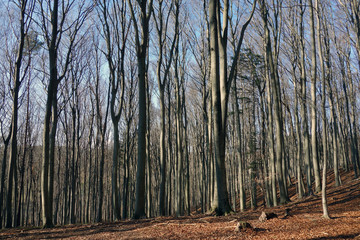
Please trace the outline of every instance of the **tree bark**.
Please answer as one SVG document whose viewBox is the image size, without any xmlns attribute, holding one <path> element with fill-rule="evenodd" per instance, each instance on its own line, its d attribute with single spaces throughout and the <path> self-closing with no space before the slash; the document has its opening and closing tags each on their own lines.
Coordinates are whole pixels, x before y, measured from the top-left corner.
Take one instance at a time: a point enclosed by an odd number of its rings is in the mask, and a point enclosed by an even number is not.
<svg viewBox="0 0 360 240">
<path fill-rule="evenodd" d="M 26 22 L 28 21 L 28 17 L 26 17 L 27 11 L 30 10 L 31 15 L 32 8 L 28 9 L 29 5 L 33 4 L 23 0 L 19 2 L 20 14 L 20 33 L 18 45 L 17 50 L 17 54 L 14 66 L 13 85 L 11 89 L 11 93 L 13 101 L 12 108 L 11 130 L 10 147 L 9 165 L 8 178 L 8 187 L 6 210 L 7 210 L 6 227 L 12 227 L 12 208 L 13 202 L 14 200 L 14 206 L 17 204 L 13 197 L 13 191 L 16 195 L 17 189 L 13 189 L 13 183 L 17 180 L 13 177 L 16 176 L 17 157 L 18 153 L 17 147 L 18 117 L 19 94 L 20 88 L 23 78 L 21 75 L 21 70 L 23 59 L 25 40 L 28 30 L 28 26 L 26 26 Z M 26 75 L 26 69 L 25 72 Z M 16 215 L 16 209 L 15 212 Z"/>
<path fill-rule="evenodd" d="M 312 156 L 312 160 L 315 180 L 315 192 L 318 193 L 321 191 L 321 183 L 319 165 L 317 154 L 317 122 L 316 99 L 316 93 L 317 71 L 317 62 L 315 32 L 314 6 L 312 0 L 309 0 L 310 13 L 311 45 L 311 61 L 312 63 L 311 74 L 312 72 L 311 79 L 311 134 Z"/>
<path fill-rule="evenodd" d="M 170 53 L 166 63 L 163 63 L 163 57 L 164 53 L 163 50 L 164 46 L 167 36 L 169 16 L 171 13 L 173 5 L 172 4 L 169 8 L 168 16 L 165 16 L 166 20 L 164 23 L 163 14 L 163 5 L 162 7 L 163 0 L 159 1 L 158 20 L 159 21 L 155 20 L 158 37 L 159 52 L 159 56 L 157 64 L 157 71 L 156 73 L 158 82 L 160 110 L 160 158 L 161 172 L 160 195 L 159 203 L 160 207 L 160 215 L 166 215 L 165 206 L 165 197 L 166 175 L 166 160 L 165 137 L 166 134 L 165 127 L 165 86 L 167 84 L 170 67 L 173 59 L 173 55 L 176 41 L 178 37 L 179 0 L 175 2 L 176 7 L 175 12 L 175 31 L 174 35 L 170 49 Z M 164 72 L 162 75 L 162 65 L 164 68 Z"/>
<path fill-rule="evenodd" d="M 283 129 L 281 104 L 280 85 L 278 77 L 277 69 L 274 64 L 273 55 L 271 49 L 271 45 L 270 34 L 268 26 L 268 11 L 266 6 L 264 0 L 262 0 L 261 8 L 262 16 L 264 24 L 264 28 L 265 34 L 264 33 L 265 56 L 265 60 L 267 63 L 268 70 L 270 73 L 269 82 L 270 86 L 266 86 L 271 89 L 274 98 L 273 102 L 274 110 L 274 118 L 276 134 L 275 145 L 276 160 L 275 161 L 276 168 L 276 172 L 280 193 L 280 203 L 283 204 L 287 202 L 288 198 L 284 183 L 283 167 L 282 158 L 285 157 L 284 152 L 284 144 Z"/>
<path fill-rule="evenodd" d="M 214 134 L 215 156 L 216 171 L 217 193 L 217 198 L 215 203 L 216 209 L 214 209 L 217 215 L 222 215 L 230 213 L 232 211 L 229 202 L 229 198 L 227 188 L 226 178 L 225 159 L 225 144 L 224 139 L 225 129 L 223 129 L 222 118 L 222 113 L 220 97 L 220 75 L 219 52 L 218 34 L 217 17 L 217 10 L 220 6 L 218 1 L 214 0 L 210 0 L 209 3 L 210 35 L 210 45 L 211 67 L 210 78 L 212 85 L 212 100 L 214 124 Z"/>
<path fill-rule="evenodd" d="M 303 20 L 305 12 L 305 8 L 303 4 L 302 0 L 298 3 L 300 4 L 300 59 L 301 57 L 300 63 L 300 67 L 301 75 L 300 79 L 301 91 L 301 99 L 302 97 L 301 105 L 301 113 L 302 125 L 303 151 L 305 166 L 307 186 L 309 195 L 312 195 L 313 193 L 311 185 L 312 185 L 311 180 L 310 151 L 308 119 L 306 100 L 307 98 L 306 83 L 306 78 L 305 49 L 304 26 L 304 22 Z"/>
<path fill-rule="evenodd" d="M 153 1 L 151 0 L 148 4 L 146 0 L 137 1 L 140 7 L 141 36 L 140 35 L 132 3 L 128 0 L 130 6 L 132 19 L 134 23 L 136 47 L 138 67 L 138 85 L 139 103 L 138 101 L 139 109 L 138 138 L 138 156 L 137 163 L 136 186 L 136 197 L 134 218 L 136 219 L 141 218 L 146 216 L 145 211 L 145 174 L 146 152 L 146 120 L 147 122 L 146 113 L 146 82 L 147 72 L 146 61 L 149 38 L 149 22 L 152 10 Z M 147 13 L 147 5 L 149 6 L 149 10 Z"/>
</svg>

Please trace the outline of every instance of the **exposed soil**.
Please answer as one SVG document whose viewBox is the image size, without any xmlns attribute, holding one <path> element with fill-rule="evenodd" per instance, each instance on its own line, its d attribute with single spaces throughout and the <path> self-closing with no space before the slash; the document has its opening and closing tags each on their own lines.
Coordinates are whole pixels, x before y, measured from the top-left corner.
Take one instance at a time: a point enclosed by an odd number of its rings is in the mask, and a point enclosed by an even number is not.
<svg viewBox="0 0 360 240">
<path fill-rule="evenodd" d="M 28 228 L 5 229 L 0 231 L 0 239 L 12 238 L 17 239 L 133 239 L 360 239 L 360 179 L 353 179 L 353 172 L 341 174 L 343 185 L 339 187 L 334 187 L 332 182 L 333 176 L 329 176 L 329 181 L 327 194 L 330 214 L 332 219 L 322 219 L 321 196 L 310 196 L 298 201 L 296 198 L 294 185 L 288 191 L 292 193 L 291 202 L 284 206 L 271 208 L 260 208 L 226 216 L 218 217 L 210 215 L 203 215 L 195 214 L 191 216 L 178 218 L 170 217 L 161 217 L 150 219 L 120 221 L 113 223 L 106 223 L 83 225 L 75 225 L 61 226 L 50 229 Z M 276 213 L 278 217 L 262 222 L 258 220 L 262 211 Z M 239 221 L 245 221 L 251 224 L 252 228 L 247 228 L 241 231 L 234 231 Z M 285 215 L 285 209 L 289 210 L 289 215 Z"/>
</svg>

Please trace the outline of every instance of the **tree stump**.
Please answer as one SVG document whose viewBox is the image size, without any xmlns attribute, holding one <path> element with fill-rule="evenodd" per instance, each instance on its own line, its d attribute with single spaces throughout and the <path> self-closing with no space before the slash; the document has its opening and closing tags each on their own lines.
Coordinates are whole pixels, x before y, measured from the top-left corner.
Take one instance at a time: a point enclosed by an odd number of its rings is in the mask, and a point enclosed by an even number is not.
<svg viewBox="0 0 360 240">
<path fill-rule="evenodd" d="M 288 218 L 286 217 L 290 216 L 290 210 L 292 209 L 288 208 L 287 208 L 286 207 L 285 212 L 284 218 Z"/>
<path fill-rule="evenodd" d="M 263 212 L 262 213 L 259 218 L 259 221 L 263 222 L 270 219 L 276 218 L 278 217 L 277 214 L 273 213 L 269 213 Z"/>
<path fill-rule="evenodd" d="M 252 231 L 253 227 L 250 224 L 250 223 L 242 221 L 238 222 L 238 223 L 235 229 L 236 232 L 242 232 L 248 230 L 246 229 L 251 229 Z"/>
</svg>

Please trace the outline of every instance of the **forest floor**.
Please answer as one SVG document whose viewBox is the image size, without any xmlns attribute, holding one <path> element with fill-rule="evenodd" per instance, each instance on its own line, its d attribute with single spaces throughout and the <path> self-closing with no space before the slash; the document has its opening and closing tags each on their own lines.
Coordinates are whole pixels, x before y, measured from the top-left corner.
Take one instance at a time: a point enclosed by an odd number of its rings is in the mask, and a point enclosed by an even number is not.
<svg viewBox="0 0 360 240">
<path fill-rule="evenodd" d="M 0 231 L 0 239 L 118 239 L 360 239 L 360 179 L 353 179 L 353 172 L 348 173 L 342 173 L 342 186 L 334 188 L 333 175 L 328 176 L 328 188 L 327 193 L 329 210 L 332 220 L 322 218 L 321 195 L 307 197 L 301 200 L 297 200 L 295 192 L 295 184 L 289 189 L 291 202 L 283 206 L 271 208 L 260 207 L 256 209 L 219 217 L 203 214 L 194 214 L 190 216 L 177 218 L 173 217 L 160 217 L 148 219 L 119 221 L 112 223 L 105 223 L 82 225 L 76 225 L 58 226 L 52 229 L 24 228 L 6 229 Z M 275 213 L 279 216 L 261 223 L 258 219 L 262 211 Z M 239 221 L 246 221 L 253 227 L 242 231 L 235 231 L 236 226 Z M 289 209 L 289 215 L 285 216 L 285 209 Z"/>
</svg>

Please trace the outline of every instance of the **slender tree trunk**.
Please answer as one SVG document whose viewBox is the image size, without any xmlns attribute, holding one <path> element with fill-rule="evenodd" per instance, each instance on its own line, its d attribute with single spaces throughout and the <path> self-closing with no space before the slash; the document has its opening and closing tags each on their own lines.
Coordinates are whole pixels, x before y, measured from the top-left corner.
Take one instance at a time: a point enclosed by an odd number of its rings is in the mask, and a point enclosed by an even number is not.
<svg viewBox="0 0 360 240">
<path fill-rule="evenodd" d="M 15 201 L 15 195 L 13 198 L 13 192 L 17 191 L 17 189 L 13 189 L 13 184 L 16 180 L 14 179 L 15 171 L 17 171 L 17 163 L 16 165 L 17 157 L 17 148 L 18 114 L 18 95 L 20 84 L 19 80 L 20 76 L 14 77 L 18 79 L 16 79 L 14 89 L 12 94 L 13 96 L 13 105 L 11 129 L 10 150 L 9 162 L 8 179 L 7 193 L 6 204 L 6 227 L 8 228 L 12 227 L 13 210 L 12 205 Z M 18 66 L 15 74 L 20 74 L 20 69 Z"/>
<path fill-rule="evenodd" d="M 283 126 L 282 121 L 280 99 L 281 99 L 280 92 L 279 80 L 277 77 L 276 66 L 275 68 L 272 54 L 271 47 L 270 35 L 268 27 L 268 11 L 266 8 L 265 3 L 266 2 L 262 1 L 262 15 L 264 23 L 264 28 L 265 32 L 264 39 L 266 57 L 265 61 L 267 61 L 267 66 L 270 73 L 269 84 L 272 86 L 268 86 L 269 89 L 270 87 L 274 97 L 273 103 L 274 109 L 274 118 L 275 126 L 276 142 L 275 147 L 276 159 L 275 163 L 276 167 L 276 172 L 280 193 L 280 203 L 283 204 L 287 202 L 288 198 L 284 184 L 285 179 L 284 178 L 282 170 L 283 169 L 282 165 L 282 158 L 285 157 L 284 152 Z"/>
<path fill-rule="evenodd" d="M 359 175 L 358 170 L 356 155 L 356 148 L 354 138 L 354 131 L 352 127 L 352 123 L 351 121 L 349 101 L 347 85 L 345 81 L 346 76 L 343 73 L 342 80 L 342 86 L 344 91 L 346 111 L 346 117 L 348 124 L 349 128 L 349 132 L 351 141 L 351 158 L 353 165 L 355 176 L 355 178 L 358 178 Z"/>
<path fill-rule="evenodd" d="M 266 86 L 267 96 L 268 118 L 267 123 L 268 121 L 268 131 L 267 135 L 269 147 L 268 151 L 269 151 L 270 168 L 270 172 L 271 188 L 273 205 L 276 206 L 278 205 L 277 196 L 276 179 L 275 158 L 274 140 L 273 135 L 274 137 L 273 126 L 273 113 L 272 106 L 273 102 L 271 96 L 272 96 L 272 92 L 269 75 L 267 73 L 266 78 L 266 82 L 267 88 Z M 264 64 L 267 65 L 267 63 Z"/>
<path fill-rule="evenodd" d="M 304 26 L 304 22 L 303 20 L 305 12 L 305 8 L 303 4 L 302 0 L 298 3 L 300 4 L 300 59 L 301 57 L 300 63 L 300 67 L 301 75 L 300 79 L 301 91 L 301 110 L 302 128 L 303 150 L 304 159 L 305 165 L 306 176 L 308 192 L 309 195 L 313 194 L 311 180 L 310 152 L 308 118 L 306 100 L 307 99 L 306 80 L 305 49 Z"/>
<path fill-rule="evenodd" d="M 146 190 L 147 196 L 147 201 L 146 199 L 147 207 L 147 217 L 151 217 L 152 215 L 152 196 L 151 198 L 152 192 L 152 181 L 151 170 L 152 172 L 151 166 L 150 145 L 150 135 L 151 131 L 150 126 L 150 106 L 151 106 L 150 102 L 151 96 L 150 97 L 149 83 L 149 79 L 146 79 L 146 101 L 147 105 L 146 109 L 147 113 L 147 117 L 146 122 L 147 120 L 146 139 L 146 153 L 147 163 L 146 161 L 147 167 L 146 172 L 147 182 L 147 192 Z"/>
<path fill-rule="evenodd" d="M 175 82 L 176 104 L 176 135 L 177 157 L 177 169 L 176 200 L 177 198 L 176 212 L 177 216 L 180 216 L 184 214 L 183 211 L 182 205 L 183 201 L 183 193 L 182 188 L 183 184 L 182 180 L 183 172 L 183 149 L 182 122 L 182 109 L 180 93 L 180 81 L 177 68 L 178 68 L 178 47 L 177 45 L 175 52 L 176 52 L 175 57 Z"/>
<path fill-rule="evenodd" d="M 41 180 L 42 218 L 42 222 L 45 228 L 52 227 L 53 225 L 52 212 L 54 169 L 55 139 L 56 135 L 58 111 L 57 110 L 57 90 L 59 82 L 57 67 L 57 43 L 59 31 L 58 30 L 58 14 L 59 2 L 58 0 L 54 0 L 51 15 L 51 39 L 48 47 L 49 57 L 49 64 L 50 72 L 45 114 L 43 138 L 43 159 L 42 163 Z"/>
<path fill-rule="evenodd" d="M 317 38 L 319 46 L 319 57 L 320 67 L 322 75 L 321 79 L 322 81 L 322 100 L 321 104 L 322 112 L 322 121 L 323 129 L 322 133 L 323 155 L 323 165 L 322 196 L 323 217 L 329 219 L 326 195 L 326 176 L 328 156 L 327 122 L 326 111 L 326 78 L 327 78 L 325 70 L 325 66 L 323 58 L 323 52 L 321 38 L 320 13 L 321 13 L 318 0 L 315 0 L 315 7 L 316 7 L 318 23 L 317 28 Z"/>
<path fill-rule="evenodd" d="M 299 119 L 298 100 L 299 96 L 298 83 L 296 77 L 296 70 L 294 66 L 293 71 L 294 83 L 295 87 L 294 90 L 295 100 L 294 104 L 295 106 L 295 110 L 294 114 L 295 118 L 295 127 L 296 135 L 295 133 L 296 139 L 296 167 L 297 187 L 298 199 L 302 199 L 304 195 L 303 189 L 302 186 L 302 182 L 301 159 L 302 151 L 301 130 L 301 124 Z"/>
<path fill-rule="evenodd" d="M 178 28 L 179 8 L 179 2 L 178 0 L 174 2 L 176 6 L 175 13 L 175 31 L 174 35 L 170 49 L 170 53 L 166 64 L 164 65 L 163 60 L 163 50 L 165 41 L 164 40 L 167 36 L 169 15 L 164 17 L 166 17 L 166 21 L 164 22 L 163 14 L 162 1 L 159 2 L 158 19 L 159 20 L 155 20 L 158 36 L 159 52 L 159 56 L 157 68 L 157 75 L 159 91 L 160 99 L 160 116 L 161 114 L 160 122 L 160 126 L 161 130 L 160 135 L 160 156 L 161 172 L 160 195 L 159 203 L 160 207 L 160 215 L 166 215 L 165 202 L 166 171 L 166 162 L 165 137 L 165 95 L 164 97 L 165 85 L 167 84 L 169 72 L 173 58 L 173 55 L 179 32 Z M 162 77 L 162 72 L 161 68 L 163 64 L 164 66 L 164 72 Z M 169 10 L 168 14 L 172 13 Z M 173 5 L 169 8 L 172 9 Z"/>
<path fill-rule="evenodd" d="M 71 189 L 70 208 L 70 223 L 73 224 L 75 223 L 75 200 L 76 184 L 76 180 L 75 176 L 76 176 L 75 172 L 76 172 L 75 166 L 76 162 L 76 154 L 77 156 L 76 149 L 76 129 L 77 131 L 76 124 L 76 113 L 75 106 L 72 106 L 72 129 L 73 127 L 72 136 L 72 150 L 71 169 Z M 73 94 L 77 94 L 74 91 Z"/>
<path fill-rule="evenodd" d="M 146 124 L 147 119 L 146 114 L 146 84 L 147 70 L 146 61 L 149 38 L 149 22 L 152 10 L 152 0 L 148 4 L 146 0 L 137 1 L 140 6 L 141 35 L 140 34 L 135 15 L 132 3 L 128 0 L 130 6 L 132 19 L 135 24 L 135 34 L 138 69 L 138 90 L 139 98 L 138 103 L 139 107 L 138 138 L 138 156 L 137 163 L 136 186 L 136 192 L 135 209 L 134 218 L 137 219 L 146 216 L 145 211 L 145 176 L 146 154 Z M 149 11 L 147 13 L 147 4 L 149 7 Z"/>
<path fill-rule="evenodd" d="M 20 221 L 21 213 L 23 208 L 22 205 L 23 200 L 23 196 L 25 193 L 24 189 L 25 169 L 25 164 L 26 156 L 28 149 L 28 138 L 30 134 L 29 130 L 30 118 L 30 108 L 29 110 L 30 104 L 30 91 L 28 86 L 27 90 L 26 111 L 25 129 L 24 146 L 22 160 L 20 174 L 21 174 L 20 179 L 20 183 L 19 196 L 17 210 L 17 218 L 16 216 L 17 221 L 13 223 L 15 227 L 20 226 L 21 222 Z"/>
<path fill-rule="evenodd" d="M 327 162 L 324 158 L 323 168 L 322 191 L 322 203 L 323 213 L 323 217 L 327 219 L 331 219 L 330 218 L 328 211 L 328 207 L 326 195 L 326 180 Z"/>
<path fill-rule="evenodd" d="M 190 193 L 191 184 L 190 177 L 190 162 L 188 136 L 188 120 L 186 108 L 185 97 L 185 89 L 184 74 L 182 74 L 182 93 L 183 91 L 182 100 L 183 104 L 184 120 L 183 133 L 184 131 L 184 137 L 185 147 L 184 145 L 185 150 L 185 154 L 186 174 L 186 196 L 185 200 L 187 204 L 187 215 L 191 216 L 190 215 L 191 206 Z M 184 71 L 183 67 L 182 69 L 182 73 Z"/>
<path fill-rule="evenodd" d="M 119 220 L 121 219 L 120 208 L 120 200 L 118 182 L 118 170 L 119 164 L 118 166 L 118 161 L 120 154 L 120 147 L 119 136 L 118 123 L 119 122 L 113 121 L 114 129 L 114 135 L 113 139 L 114 143 L 113 147 L 113 151 L 112 172 L 112 205 L 113 207 L 115 220 Z"/>
<path fill-rule="evenodd" d="M 145 175 L 146 153 L 146 120 L 147 122 L 146 113 L 146 86 L 145 82 L 146 78 L 146 73 L 145 56 L 138 56 L 139 86 L 139 112 L 138 135 L 138 159 L 136 181 L 136 194 L 135 213 L 134 217 L 139 218 L 145 216 Z"/>
<path fill-rule="evenodd" d="M 172 211 L 171 208 L 172 197 L 171 199 L 172 193 L 171 189 L 172 182 L 171 175 L 172 169 L 171 165 L 172 161 L 172 130 L 171 111 L 171 99 L 170 80 L 167 84 L 168 100 L 168 142 L 167 140 L 168 146 L 167 144 L 168 150 L 168 155 L 169 169 L 167 175 L 168 173 L 168 190 L 167 194 L 168 196 L 167 203 L 164 203 L 167 207 L 166 215 L 170 215 Z"/>
<path fill-rule="evenodd" d="M 165 138 L 165 120 L 164 91 L 160 91 L 160 102 L 161 120 L 160 124 L 161 128 L 160 137 L 160 155 L 161 173 L 160 194 L 159 204 L 160 210 L 160 215 L 164 216 L 166 215 L 165 206 L 165 197 L 166 177 L 166 172 L 167 174 L 166 167 L 166 159 Z"/>
<path fill-rule="evenodd" d="M 68 203 L 69 183 L 69 173 L 70 175 L 69 163 L 70 159 L 69 154 L 70 150 L 69 141 L 70 143 L 69 137 L 69 133 L 67 121 L 67 111 L 64 111 L 64 119 L 65 120 L 61 121 L 65 132 L 65 172 L 63 192 L 64 192 L 63 199 L 63 224 L 67 224 L 69 222 L 68 213 L 68 207 L 69 209 Z"/>
<path fill-rule="evenodd" d="M 311 59 L 312 65 L 311 63 L 312 68 L 311 85 L 311 133 L 312 157 L 312 159 L 315 181 L 315 192 L 317 193 L 321 191 L 321 183 L 319 165 L 317 154 L 317 123 L 316 100 L 316 93 L 317 71 L 317 62 L 315 32 L 315 24 L 313 4 L 313 0 L 309 0 L 310 15 L 311 43 Z"/>
<path fill-rule="evenodd" d="M 13 182 L 18 181 L 13 177 L 16 176 L 17 166 L 17 156 L 18 152 L 17 147 L 18 117 L 19 94 L 21 82 L 21 68 L 22 64 L 24 47 L 27 30 L 25 25 L 27 9 L 28 2 L 23 0 L 19 2 L 20 14 L 20 33 L 15 64 L 14 65 L 13 85 L 11 88 L 11 93 L 13 101 L 12 108 L 11 128 L 10 147 L 9 165 L 8 178 L 8 191 L 6 204 L 7 214 L 6 223 L 6 227 L 12 227 L 12 204 L 16 205 L 16 196 L 17 188 L 13 189 Z M 14 192 L 15 194 L 14 199 L 12 193 Z M 15 216 L 16 214 L 16 206 L 15 208 Z M 16 222 L 13 223 L 16 224 Z"/>
<path fill-rule="evenodd" d="M 220 75 L 219 52 L 218 34 L 217 17 L 217 10 L 220 6 L 218 1 L 214 0 L 210 0 L 209 5 L 210 33 L 210 44 L 211 66 L 211 70 L 210 79 L 212 83 L 212 99 L 214 122 L 214 135 L 215 157 L 216 172 L 217 194 L 217 202 L 215 203 L 216 209 L 214 209 L 217 214 L 220 215 L 228 214 L 232 211 L 230 206 L 228 192 L 227 187 L 225 161 L 225 129 L 223 129 L 222 118 L 222 114 L 220 94 Z"/>
<path fill-rule="evenodd" d="M 236 80 L 235 78 L 233 82 L 234 90 L 233 94 L 235 109 L 235 121 L 237 136 L 238 141 L 237 142 L 238 145 L 236 149 L 237 149 L 237 153 L 239 164 L 238 174 L 239 184 L 240 211 L 244 211 L 246 207 L 246 197 L 243 179 L 244 172 L 243 169 L 243 161 L 241 151 L 242 140 L 241 129 L 240 113 L 238 100 L 237 93 L 237 85 Z"/>
<path fill-rule="evenodd" d="M 324 19 L 324 24 L 322 25 L 324 29 L 324 43 L 325 49 L 324 60 L 325 68 L 321 71 L 325 71 L 325 77 L 326 83 L 322 83 L 327 85 L 328 93 L 328 98 L 330 110 L 330 116 L 332 129 L 331 131 L 332 135 L 333 155 L 333 165 L 335 182 L 335 186 L 339 186 L 341 181 L 339 174 L 339 163 L 338 154 L 339 156 L 338 147 L 339 142 L 338 131 L 338 121 L 335 109 L 332 84 L 332 75 L 330 55 L 330 41 L 326 19 Z M 322 53 L 318 55 L 322 58 Z M 320 25 L 320 17 L 318 21 Z M 320 37 L 320 32 L 318 34 Z M 322 60 L 319 61 L 322 62 Z M 324 195 L 324 190 L 323 193 Z"/>
<path fill-rule="evenodd" d="M 3 219 L 2 215 L 3 211 L 4 195 L 5 179 L 6 165 L 8 147 L 10 142 L 11 134 L 11 130 L 6 138 L 5 137 L 3 142 L 4 146 L 3 157 L 2 161 L 1 180 L 0 199 L 0 227 L 2 227 L 2 223 Z M 12 127 L 13 126 L 10 126 L 10 130 Z"/>
<path fill-rule="evenodd" d="M 345 57 L 346 61 L 347 76 L 349 88 L 347 93 L 345 97 L 347 102 L 347 109 L 349 120 L 349 124 L 351 127 L 352 131 L 352 136 L 354 160 L 354 168 L 355 168 L 359 171 L 360 171 L 359 152 L 358 142 L 357 138 L 357 134 L 356 115 L 356 103 L 354 93 L 354 87 L 352 70 L 350 56 L 350 50 Z M 343 87 L 345 90 L 344 86 Z"/>
</svg>

